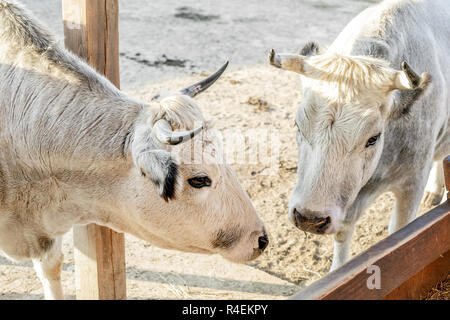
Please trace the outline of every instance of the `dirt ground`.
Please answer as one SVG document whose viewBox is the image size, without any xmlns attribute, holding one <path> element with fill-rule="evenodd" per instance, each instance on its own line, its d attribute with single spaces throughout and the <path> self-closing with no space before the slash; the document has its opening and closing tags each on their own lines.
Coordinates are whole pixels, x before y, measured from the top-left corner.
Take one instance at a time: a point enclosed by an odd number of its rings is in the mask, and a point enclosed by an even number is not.
<svg viewBox="0 0 450 320">
<path fill-rule="evenodd" d="M 234 1 L 190 0 L 178 1 L 156 0 L 148 1 L 120 1 L 121 65 L 122 90 L 141 99 L 148 99 L 155 94 L 181 88 L 198 80 L 218 67 L 226 60 L 230 60 L 230 68 L 216 85 L 197 99 L 207 118 L 214 120 L 216 128 L 223 130 L 233 128 L 245 131 L 253 128 L 276 130 L 281 141 L 279 169 L 275 174 L 266 174 L 264 164 L 246 165 L 233 165 L 240 179 L 265 223 L 271 238 L 271 246 L 260 258 L 245 265 L 232 264 L 221 257 L 182 253 L 160 249 L 131 236 L 126 235 L 127 273 L 127 294 L 130 299 L 283 299 L 326 274 L 331 264 L 333 238 L 302 233 L 287 221 L 288 200 L 296 182 L 297 161 L 293 121 L 297 105 L 300 99 L 299 80 L 296 75 L 274 69 L 266 65 L 267 52 L 272 47 L 281 51 L 296 51 L 308 40 L 316 40 L 325 45 L 331 42 L 348 21 L 359 12 L 376 1 L 338 0 L 288 0 L 274 1 L 262 0 Z M 0 299 L 43 299 L 43 290 L 33 271 L 30 263 L 15 264 L 0 256 Z M 386 236 L 388 219 L 393 206 L 393 198 L 386 193 L 371 206 L 357 225 L 352 246 L 352 254 L 358 254 Z M 62 39 L 61 9 L 60 0 L 32 1 L 21 0 Z M 75 298 L 72 236 L 70 232 L 64 239 L 65 261 L 62 278 L 67 298 Z"/>
</svg>

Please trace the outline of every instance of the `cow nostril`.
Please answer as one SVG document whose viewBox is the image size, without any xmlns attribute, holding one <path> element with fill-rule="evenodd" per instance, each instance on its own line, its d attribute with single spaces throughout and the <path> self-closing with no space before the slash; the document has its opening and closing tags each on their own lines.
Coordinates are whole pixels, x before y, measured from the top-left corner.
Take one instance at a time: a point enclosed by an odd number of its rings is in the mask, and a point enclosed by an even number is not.
<svg viewBox="0 0 450 320">
<path fill-rule="evenodd" d="M 258 238 L 258 246 L 261 251 L 264 251 L 268 245 L 269 243 L 269 241 L 267 235 L 263 235 Z"/>
<path fill-rule="evenodd" d="M 321 220 L 318 225 L 318 229 L 319 231 L 323 231 L 327 228 L 331 221 L 331 219 L 329 216 Z"/>
<path fill-rule="evenodd" d="M 299 224 L 306 221 L 308 220 L 303 216 L 302 215 L 295 207 L 294 210 L 294 222 L 297 227 L 299 227 Z"/>
</svg>

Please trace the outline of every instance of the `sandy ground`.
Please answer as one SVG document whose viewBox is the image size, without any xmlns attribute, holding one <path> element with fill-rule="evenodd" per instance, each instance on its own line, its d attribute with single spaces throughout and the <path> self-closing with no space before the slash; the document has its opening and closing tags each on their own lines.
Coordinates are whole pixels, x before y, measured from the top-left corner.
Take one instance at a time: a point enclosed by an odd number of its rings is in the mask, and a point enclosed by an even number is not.
<svg viewBox="0 0 450 320">
<path fill-rule="evenodd" d="M 280 163 L 276 174 L 267 175 L 265 164 L 233 165 L 272 237 L 270 248 L 257 260 L 244 265 L 230 263 L 218 256 L 206 256 L 162 250 L 131 236 L 126 235 L 127 269 L 127 294 L 130 299 L 283 299 L 326 274 L 331 264 L 332 250 L 332 237 L 307 234 L 296 230 L 286 219 L 289 196 L 296 182 L 297 162 L 293 121 L 297 104 L 300 99 L 298 76 L 271 68 L 265 63 L 268 50 L 273 47 L 281 51 L 296 51 L 308 40 L 316 40 L 323 44 L 329 44 L 352 17 L 375 1 L 342 0 L 338 1 L 287 0 L 275 1 L 260 0 L 236 1 L 189 0 L 181 1 L 154 0 L 149 1 L 120 1 L 121 65 L 122 89 L 131 95 L 147 100 L 154 94 L 178 89 L 198 80 L 218 67 L 227 59 L 231 62 L 229 70 L 213 88 L 199 97 L 198 101 L 207 118 L 215 121 L 216 128 L 223 130 L 233 128 L 245 131 L 253 128 L 275 130 L 280 138 Z M 14 264 L 0 256 L 0 299 L 42 299 L 44 293 L 29 263 Z M 353 255 L 363 251 L 387 235 L 387 222 L 394 202 L 390 194 L 384 194 L 370 207 L 357 225 L 352 247 Z M 55 31 L 58 39 L 62 41 L 61 8 L 59 0 L 32 1 L 23 0 L 34 13 Z M 64 239 L 64 252 L 66 256 L 62 277 L 67 298 L 75 298 L 72 236 L 70 232 Z"/>
</svg>

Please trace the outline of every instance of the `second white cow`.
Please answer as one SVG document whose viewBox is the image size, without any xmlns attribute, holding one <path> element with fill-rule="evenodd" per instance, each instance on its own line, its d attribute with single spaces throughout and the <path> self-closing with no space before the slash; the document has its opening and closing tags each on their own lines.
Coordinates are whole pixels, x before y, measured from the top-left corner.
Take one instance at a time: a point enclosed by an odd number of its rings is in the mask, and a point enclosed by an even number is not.
<svg viewBox="0 0 450 320">
<path fill-rule="evenodd" d="M 322 53 L 314 43 L 307 45 L 300 54 L 276 54 L 272 51 L 269 57 L 272 66 L 300 73 L 302 80 L 303 98 L 296 115 L 298 154 L 298 182 L 290 201 L 289 218 L 299 229 L 320 234 L 334 234 L 335 243 L 332 270 L 349 260 L 351 239 L 355 223 L 370 203 L 382 193 L 392 190 L 396 199 L 395 211 L 390 219 L 389 230 L 392 234 L 415 218 L 434 162 L 433 172 L 427 187 L 427 198 L 436 204 L 442 199 L 443 185 L 441 162 L 450 151 L 450 137 L 448 125 L 450 106 L 450 6 L 447 0 L 397 1 L 388 0 L 367 9 L 350 22 L 326 51 Z M 420 77 L 413 70 L 423 73 Z"/>
</svg>

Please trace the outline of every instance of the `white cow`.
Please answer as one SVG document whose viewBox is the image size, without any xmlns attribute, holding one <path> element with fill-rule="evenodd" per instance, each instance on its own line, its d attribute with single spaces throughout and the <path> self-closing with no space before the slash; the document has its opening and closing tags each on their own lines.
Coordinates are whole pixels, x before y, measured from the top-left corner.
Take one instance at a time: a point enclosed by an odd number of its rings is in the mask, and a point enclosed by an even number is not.
<svg viewBox="0 0 450 320">
<path fill-rule="evenodd" d="M 450 4 L 448 0 L 400 0 L 386 1 L 365 10 L 351 21 L 327 50 L 321 53 L 316 44 L 310 43 L 297 55 L 271 53 L 269 57 L 272 65 L 302 74 L 303 98 L 296 115 L 297 139 L 299 150 L 298 182 L 290 201 L 289 218 L 299 229 L 321 234 L 334 234 L 335 244 L 332 270 L 344 264 L 349 258 L 351 238 L 355 223 L 370 203 L 382 193 L 392 191 L 396 199 L 395 210 L 388 225 L 390 234 L 415 219 L 425 189 L 427 200 L 435 204 L 440 203 L 443 193 L 442 160 L 450 151 L 450 136 L 448 126 L 450 102 Z M 412 70 L 426 72 L 419 77 Z"/>
<path fill-rule="evenodd" d="M 256 258 L 266 248 L 268 241 L 264 227 L 248 197 L 230 167 L 222 161 L 222 152 L 218 137 L 205 121 L 199 108 L 191 98 L 211 85 L 225 70 L 226 65 L 209 78 L 182 91 L 180 95 L 172 96 L 152 105 L 127 97 L 85 63 L 58 45 L 43 27 L 15 2 L 0 0 L 0 252 L 14 260 L 32 259 L 36 270 L 44 286 L 46 298 L 63 298 L 60 277 L 62 260 L 61 247 L 61 236 L 73 226 L 94 223 L 109 227 L 120 232 L 126 232 L 164 248 L 208 254 L 218 253 L 235 262 L 243 262 Z M 194 137 L 190 142 L 171 146 Z"/>
</svg>

